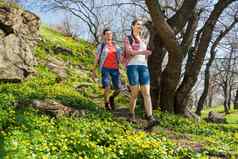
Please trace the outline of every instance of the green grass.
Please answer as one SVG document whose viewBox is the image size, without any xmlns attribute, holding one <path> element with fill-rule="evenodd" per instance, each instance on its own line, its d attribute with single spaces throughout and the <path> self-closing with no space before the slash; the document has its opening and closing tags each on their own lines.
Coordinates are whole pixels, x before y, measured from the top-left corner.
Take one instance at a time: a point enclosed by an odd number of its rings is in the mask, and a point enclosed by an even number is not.
<svg viewBox="0 0 238 159">
<path fill-rule="evenodd" d="M 0 7 L 9 7 L 19 9 L 23 9 L 15 2 L 7 2 L 3 0 L 0 0 Z"/>
<path fill-rule="evenodd" d="M 56 32 L 45 26 L 42 26 L 40 31 L 43 39 L 35 50 L 35 54 L 39 62 L 35 68 L 38 74 L 19 84 L 1 83 L 0 86 L 0 158 L 14 159 L 23 158 L 62 158 L 118 159 L 172 159 L 189 158 L 206 159 L 209 155 L 215 155 L 222 153 L 231 158 L 238 157 L 238 128 L 237 124 L 208 124 L 203 121 L 199 124 L 179 116 L 158 111 L 154 112 L 155 116 L 160 119 L 160 126 L 157 126 L 153 132 L 149 133 L 142 131 L 137 131 L 138 126 L 129 123 L 124 119 L 114 117 L 111 113 L 107 112 L 102 108 L 103 102 L 102 94 L 103 94 L 100 84 L 92 81 L 90 69 L 93 63 L 94 52 L 95 46 L 82 40 L 74 40 L 69 37 L 65 37 L 60 33 Z M 65 116 L 56 118 L 34 109 L 28 103 L 34 99 L 51 99 L 59 101 L 64 104 L 79 109 L 85 109 L 89 112 L 83 117 L 69 117 Z M 60 83 L 57 82 L 57 75 L 50 71 L 44 64 L 51 56 L 67 63 L 68 78 L 64 81 Z M 73 55 L 57 54 L 51 50 L 56 46 L 60 46 L 73 50 Z M 121 95 L 117 101 L 121 106 L 128 107 L 128 98 Z M 235 114 L 227 116 L 232 123 L 238 123 Z M 74 87 L 80 84 L 88 85 L 78 91 Z M 137 108 L 137 115 L 142 116 L 142 108 Z M 199 152 L 195 151 L 196 144 L 201 146 Z M 21 103 L 21 108 L 16 107 L 19 102 Z M 82 65 L 83 69 L 78 67 L 78 65 Z"/>
</svg>

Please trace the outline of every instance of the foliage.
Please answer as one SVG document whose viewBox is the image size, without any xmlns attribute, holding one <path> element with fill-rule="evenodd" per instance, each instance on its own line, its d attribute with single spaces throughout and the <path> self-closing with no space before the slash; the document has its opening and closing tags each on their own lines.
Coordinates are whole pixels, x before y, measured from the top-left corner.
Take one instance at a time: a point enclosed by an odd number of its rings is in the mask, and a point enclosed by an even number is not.
<svg viewBox="0 0 238 159">
<path fill-rule="evenodd" d="M 156 127 L 154 131 L 150 133 L 136 130 L 136 126 L 125 121 L 114 117 L 111 113 L 105 111 L 101 108 L 102 102 L 102 92 L 99 85 L 94 83 L 90 77 L 90 70 L 93 60 L 93 53 L 94 46 L 81 40 L 76 41 L 60 34 L 44 26 L 41 29 L 42 41 L 36 49 L 36 56 L 39 61 L 45 61 L 52 56 L 69 63 L 67 64 L 69 77 L 62 83 L 57 83 L 57 75 L 52 72 L 41 62 L 36 67 L 37 75 L 31 77 L 20 84 L 1 83 L 0 88 L 0 158 L 70 158 L 117 159 L 156 159 L 193 158 L 206 158 L 210 154 L 216 154 L 223 153 L 228 156 L 234 156 L 238 154 L 237 146 L 238 144 L 238 126 L 234 124 L 221 125 L 213 124 L 208 124 L 203 121 L 199 124 L 179 116 L 155 111 L 155 116 L 160 119 L 160 126 Z M 32 108 L 28 103 L 34 99 L 52 99 L 57 100 L 68 106 L 74 107 L 78 109 L 87 109 L 89 112 L 84 116 L 79 118 L 71 117 L 66 117 L 55 118 Z M 72 49 L 73 55 L 54 54 L 51 49 L 56 45 Z M 89 85 L 78 92 L 75 88 L 76 85 L 85 83 Z M 199 143 L 203 147 L 198 151 L 194 150 L 193 143 Z M 118 101 L 123 105 L 129 102 L 122 95 Z M 190 144 L 184 147 L 179 140 L 181 138 Z M 84 69 L 79 69 L 76 64 L 82 65 Z M 137 113 L 143 117 L 142 110 Z"/>
</svg>

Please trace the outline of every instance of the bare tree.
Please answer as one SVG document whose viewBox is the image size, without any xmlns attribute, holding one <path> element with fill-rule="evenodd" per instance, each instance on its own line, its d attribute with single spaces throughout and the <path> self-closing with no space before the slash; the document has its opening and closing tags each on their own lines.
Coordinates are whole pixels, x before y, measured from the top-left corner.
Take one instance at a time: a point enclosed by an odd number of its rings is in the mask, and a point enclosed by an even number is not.
<svg viewBox="0 0 238 159">
<path fill-rule="evenodd" d="M 234 19 L 232 23 L 228 26 L 224 26 L 225 28 L 225 30 L 220 32 L 220 34 L 216 39 L 214 43 L 212 44 L 210 52 L 210 58 L 207 64 L 206 63 L 205 74 L 204 85 L 204 89 L 198 103 L 196 111 L 196 114 L 201 115 L 201 111 L 203 108 L 204 103 L 206 98 L 209 91 L 210 79 L 210 68 L 215 58 L 216 54 L 216 49 L 220 42 L 226 35 L 230 31 L 232 30 L 235 25 L 238 21 L 238 11 L 237 11 L 234 16 Z M 212 91 L 211 89 L 210 91 Z"/>
<path fill-rule="evenodd" d="M 57 25 L 53 27 L 57 29 L 56 30 L 62 33 L 66 36 L 67 36 L 71 37 L 76 38 L 77 36 L 74 26 L 75 26 L 73 23 L 72 17 L 70 15 L 66 15 L 62 21 L 61 23 L 57 24 L 55 24 Z"/>
<path fill-rule="evenodd" d="M 78 18 L 85 24 L 93 38 L 93 42 L 94 41 L 99 44 L 102 29 L 106 26 L 110 26 L 110 22 L 112 18 L 113 14 L 109 15 L 108 15 L 107 19 L 103 16 L 104 14 L 104 10 L 102 9 L 98 9 L 97 6 L 104 1 L 88 0 L 76 0 L 78 1 L 72 0 L 44 0 L 34 1 L 34 0 L 30 2 L 32 6 L 33 5 L 37 6 L 42 9 L 40 10 L 47 11 L 53 11 L 60 10 L 65 11 L 69 13 Z"/>
<path fill-rule="evenodd" d="M 238 59 L 236 52 L 234 50 L 236 49 L 234 49 L 231 44 L 231 49 L 229 54 L 224 58 L 218 59 L 216 59 L 216 68 L 217 72 L 216 77 L 216 83 L 221 87 L 223 91 L 224 101 L 224 110 L 227 115 L 229 112 L 231 102 L 232 96 L 231 98 L 232 92 L 233 91 L 234 91 L 236 84 L 237 86 L 237 81 L 236 81 L 238 73 L 237 63 Z"/>
</svg>

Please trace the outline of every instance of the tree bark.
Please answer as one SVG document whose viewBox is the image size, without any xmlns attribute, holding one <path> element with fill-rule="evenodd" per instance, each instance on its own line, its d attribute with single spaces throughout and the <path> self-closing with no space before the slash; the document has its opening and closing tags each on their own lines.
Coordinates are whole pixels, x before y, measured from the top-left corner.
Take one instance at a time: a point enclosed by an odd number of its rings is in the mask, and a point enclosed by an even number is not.
<svg viewBox="0 0 238 159">
<path fill-rule="evenodd" d="M 232 91 L 232 87 L 231 89 L 232 86 L 229 86 L 228 93 L 228 97 L 227 102 L 228 110 L 232 109 L 231 108 L 231 97 L 232 93 L 231 95 Z"/>
<path fill-rule="evenodd" d="M 201 114 L 201 112 L 203 108 L 205 101 L 207 97 L 209 87 L 210 71 L 210 67 L 212 63 L 213 59 L 212 61 L 212 56 L 209 60 L 209 61 L 206 66 L 205 73 L 204 88 L 203 92 L 200 98 L 199 99 L 196 111 L 195 113 L 200 116 Z"/>
<path fill-rule="evenodd" d="M 154 30 L 152 33 L 151 31 L 150 47 L 152 50 L 152 54 L 153 55 L 149 56 L 148 63 L 150 72 L 151 84 L 150 83 L 151 89 L 151 97 L 153 109 L 158 109 L 159 105 L 159 100 L 160 100 L 159 96 L 160 88 L 160 75 L 161 75 L 163 59 L 164 59 L 166 53 L 164 49 L 158 34 L 154 33 L 156 32 Z"/>
<path fill-rule="evenodd" d="M 209 44 L 210 41 L 212 36 L 213 30 L 217 21 L 219 17 L 222 13 L 225 8 L 235 0 L 224 0 L 222 1 L 218 1 L 209 17 L 204 26 L 202 29 L 201 36 L 199 39 L 198 47 L 196 49 L 195 53 L 192 58 L 193 60 L 190 65 L 186 69 L 183 81 L 182 82 L 177 91 L 175 107 L 175 113 L 182 114 L 184 114 L 186 109 L 186 103 L 188 99 L 188 95 L 189 95 L 191 90 L 195 84 L 206 54 Z"/>
<path fill-rule="evenodd" d="M 181 7 L 176 13 L 176 14 L 169 19 L 168 20 L 169 25 L 172 27 L 176 34 L 180 32 L 184 27 L 186 25 L 187 21 L 191 16 L 191 12 L 195 7 L 197 3 L 197 0 L 184 0 L 184 1 Z"/>
<path fill-rule="evenodd" d="M 190 50 L 189 48 L 190 48 L 195 30 L 197 25 L 197 16 L 193 16 L 190 20 L 181 44 L 181 48 L 183 51 L 178 55 L 173 54 L 169 54 L 169 58 L 168 63 L 166 68 L 162 74 L 161 81 L 160 104 L 161 108 L 163 111 L 174 112 L 174 103 L 175 91 L 179 82 L 180 78 L 182 63 L 183 60 L 186 55 Z"/>
<path fill-rule="evenodd" d="M 223 90 L 224 94 L 224 101 L 223 106 L 224 104 L 224 110 L 225 114 L 229 114 L 228 103 L 228 99 L 227 101 L 228 97 L 227 84 L 227 80 L 225 84 L 224 82 Z"/>
<path fill-rule="evenodd" d="M 234 102 L 234 109 L 238 109 L 238 90 L 237 88 L 235 97 Z"/>
</svg>

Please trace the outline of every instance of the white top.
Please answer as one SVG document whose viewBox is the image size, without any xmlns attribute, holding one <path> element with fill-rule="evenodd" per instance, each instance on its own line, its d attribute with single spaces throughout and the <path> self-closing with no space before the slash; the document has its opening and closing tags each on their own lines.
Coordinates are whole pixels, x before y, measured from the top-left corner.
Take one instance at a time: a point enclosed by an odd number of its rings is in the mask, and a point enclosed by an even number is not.
<svg viewBox="0 0 238 159">
<path fill-rule="evenodd" d="M 146 57 L 145 55 L 135 55 L 135 56 L 131 58 L 128 64 L 129 65 L 142 65 L 147 66 L 147 62 Z M 135 50 L 140 51 L 145 51 L 147 48 L 145 42 L 142 40 L 139 44 L 133 43 L 132 46 L 133 44 L 132 48 L 136 47 L 139 48 Z M 135 46 L 135 45 L 139 45 L 140 46 Z"/>
</svg>

